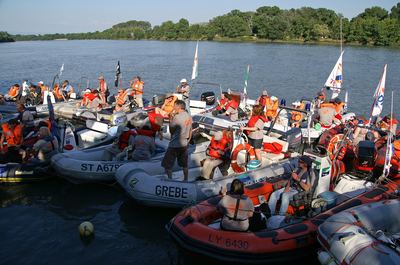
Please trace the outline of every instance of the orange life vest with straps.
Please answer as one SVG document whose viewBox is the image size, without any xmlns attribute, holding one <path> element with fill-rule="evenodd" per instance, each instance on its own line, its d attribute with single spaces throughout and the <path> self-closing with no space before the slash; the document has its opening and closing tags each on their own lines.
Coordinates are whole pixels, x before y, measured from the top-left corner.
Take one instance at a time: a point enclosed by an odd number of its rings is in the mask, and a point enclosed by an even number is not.
<svg viewBox="0 0 400 265">
<path fill-rule="evenodd" d="M 247 127 L 251 127 L 249 128 L 255 127 L 256 124 L 259 119 L 260 119 L 265 123 L 267 121 L 266 117 L 262 116 L 252 116 L 248 122 L 247 125 Z M 246 131 L 246 134 L 249 134 L 253 131 Z"/>
<path fill-rule="evenodd" d="M 238 109 L 239 105 L 239 104 L 238 102 L 234 100 L 230 100 L 227 105 L 226 109 L 228 109 L 230 107 L 234 109 Z"/>
<path fill-rule="evenodd" d="M 138 131 L 134 130 L 123 131 L 119 138 L 118 144 L 118 148 L 121 150 L 123 150 L 128 146 L 129 142 L 130 135 L 131 136 L 136 136 Z"/>
<path fill-rule="evenodd" d="M 138 81 L 135 81 L 132 85 L 133 90 L 132 94 L 135 95 L 139 95 L 143 94 L 143 92 L 144 82 L 142 81 L 136 80 Z"/>
<path fill-rule="evenodd" d="M 207 154 L 211 157 L 215 158 L 216 159 L 221 159 L 225 151 L 226 143 L 227 145 L 227 140 L 223 137 L 220 141 L 216 141 L 213 136 L 207 149 Z"/>
<path fill-rule="evenodd" d="M 125 90 L 124 92 L 120 93 L 119 92 L 116 98 L 117 104 L 121 106 L 125 104 L 127 96 L 127 91 Z"/>
<path fill-rule="evenodd" d="M 16 127 L 12 130 L 9 125 L 10 124 L 4 123 L 3 122 L 2 127 L 3 133 L 6 139 L 7 143 L 8 146 L 12 146 L 19 145 L 22 143 L 22 125 L 19 124 L 15 126 Z"/>
<path fill-rule="evenodd" d="M 278 104 L 278 100 L 272 101 L 269 97 L 268 99 L 265 106 L 266 108 L 266 115 L 267 117 L 271 117 L 275 118 L 276 114 L 277 116 Z"/>
<path fill-rule="evenodd" d="M 222 98 L 224 99 L 220 99 L 219 102 L 218 107 L 217 105 L 216 110 L 222 110 L 222 108 L 223 106 L 225 110 L 226 106 L 225 106 L 228 101 L 226 98 Z"/>
<path fill-rule="evenodd" d="M 54 87 L 53 92 L 56 98 L 59 100 L 63 99 L 62 94 L 60 90 L 60 88 L 61 87 L 58 86 Z"/>
<path fill-rule="evenodd" d="M 19 94 L 19 90 L 18 87 L 14 86 L 12 86 L 9 91 L 8 94 L 10 97 L 15 97 Z"/>
<path fill-rule="evenodd" d="M 264 107 L 265 107 L 270 100 L 270 98 L 268 96 L 264 95 L 262 96 L 260 96 L 258 103 L 260 105 Z"/>
</svg>

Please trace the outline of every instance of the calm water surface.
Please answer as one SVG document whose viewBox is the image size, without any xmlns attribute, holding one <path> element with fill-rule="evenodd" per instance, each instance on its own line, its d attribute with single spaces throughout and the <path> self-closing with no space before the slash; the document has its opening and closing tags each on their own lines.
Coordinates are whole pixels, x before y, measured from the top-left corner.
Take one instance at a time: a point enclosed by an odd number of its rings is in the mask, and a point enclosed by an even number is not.
<svg viewBox="0 0 400 265">
<path fill-rule="evenodd" d="M 0 264 L 192 264 L 193 260 L 178 253 L 165 231 L 164 226 L 177 212 L 172 210 L 150 209 L 137 205 L 128 198 L 118 186 L 84 185 L 74 185 L 62 180 L 52 180 L 41 183 L 0 187 Z M 133 75 L 140 75 L 145 82 L 145 96 L 149 98 L 156 93 L 169 91 L 175 88 L 181 78 L 190 78 L 195 42 L 115 41 L 37 41 L 0 44 L 0 88 L 4 93 L 11 84 L 26 78 L 34 82 L 42 81 L 49 84 L 61 65 L 66 64 L 62 79 L 68 79 L 77 88 L 82 76 L 91 79 L 91 86 L 95 88 L 98 75 L 103 73 L 111 86 L 113 82 L 116 62 L 120 59 L 123 83 L 127 85 Z M 199 80 L 221 84 L 223 88 L 242 89 L 245 69 L 248 63 L 252 66 L 248 89 L 251 98 L 256 98 L 264 87 L 271 93 L 290 102 L 298 98 L 314 96 L 324 83 L 339 55 L 339 48 L 334 46 L 201 42 L 199 46 Z M 400 51 L 384 48 L 347 47 L 344 56 L 344 86 L 350 91 L 349 109 L 358 113 L 369 113 L 372 102 L 372 95 L 378 83 L 384 64 L 388 64 L 386 91 L 395 90 L 395 112 L 399 113 L 400 62 Z M 79 237 L 77 227 L 84 220 L 89 220 L 95 224 L 96 238 L 90 243 L 82 242 Z M 214 88 L 198 85 L 191 94 L 197 98 L 203 92 Z M 387 95 L 384 113 L 388 113 L 390 100 Z"/>
</svg>

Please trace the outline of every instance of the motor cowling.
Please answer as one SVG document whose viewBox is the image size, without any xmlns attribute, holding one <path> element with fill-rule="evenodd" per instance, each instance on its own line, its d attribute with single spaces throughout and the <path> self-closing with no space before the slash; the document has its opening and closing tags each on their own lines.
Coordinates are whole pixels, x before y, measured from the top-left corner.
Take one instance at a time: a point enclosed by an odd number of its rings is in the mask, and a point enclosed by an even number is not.
<svg viewBox="0 0 400 265">
<path fill-rule="evenodd" d="M 360 141 L 356 150 L 356 152 L 355 169 L 361 171 L 369 171 L 373 170 L 375 163 L 375 162 L 377 155 L 377 151 L 375 147 L 375 143 L 372 141 L 365 140 L 367 141 Z"/>
<path fill-rule="evenodd" d="M 205 101 L 207 105 L 214 105 L 215 103 L 215 93 L 211 91 L 207 91 L 209 92 L 205 92 L 201 94 L 201 101 Z"/>
</svg>

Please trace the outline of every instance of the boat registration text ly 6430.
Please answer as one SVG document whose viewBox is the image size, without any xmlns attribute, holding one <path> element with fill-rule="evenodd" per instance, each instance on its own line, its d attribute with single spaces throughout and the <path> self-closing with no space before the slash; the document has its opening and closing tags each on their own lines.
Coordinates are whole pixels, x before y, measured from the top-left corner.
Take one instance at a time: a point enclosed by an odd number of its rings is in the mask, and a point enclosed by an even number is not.
<svg viewBox="0 0 400 265">
<path fill-rule="evenodd" d="M 240 249 L 248 249 L 249 247 L 249 242 L 245 240 L 238 239 L 226 238 L 222 236 L 210 233 L 208 237 L 208 242 L 225 247 L 229 248 Z"/>
</svg>

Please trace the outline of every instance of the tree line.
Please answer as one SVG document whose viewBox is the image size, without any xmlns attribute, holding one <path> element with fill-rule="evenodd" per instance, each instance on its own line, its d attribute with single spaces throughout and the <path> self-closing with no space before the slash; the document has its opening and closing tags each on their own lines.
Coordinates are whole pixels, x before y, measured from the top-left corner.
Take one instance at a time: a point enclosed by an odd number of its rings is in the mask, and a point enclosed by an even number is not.
<svg viewBox="0 0 400 265">
<path fill-rule="evenodd" d="M 360 14 L 350 20 L 331 10 L 324 8 L 316 8 L 304 7 L 296 9 L 283 10 L 278 7 L 262 6 L 255 11 L 245 12 L 234 10 L 226 14 L 212 18 L 208 23 L 190 24 L 187 19 L 182 18 L 176 23 L 168 21 L 153 27 L 149 22 L 133 20 L 115 25 L 103 31 L 80 33 L 33 35 L 14 35 L 13 38 L 18 41 L 23 40 L 88 39 L 123 39 L 140 40 L 144 39 L 157 40 L 242 40 L 317 42 L 336 42 L 340 40 L 340 25 L 342 20 L 343 42 L 365 45 L 388 46 L 400 46 L 400 2 L 391 8 L 390 12 L 381 7 L 374 6 L 366 9 Z"/>
</svg>

